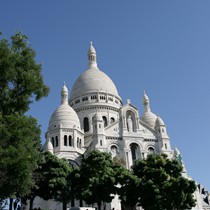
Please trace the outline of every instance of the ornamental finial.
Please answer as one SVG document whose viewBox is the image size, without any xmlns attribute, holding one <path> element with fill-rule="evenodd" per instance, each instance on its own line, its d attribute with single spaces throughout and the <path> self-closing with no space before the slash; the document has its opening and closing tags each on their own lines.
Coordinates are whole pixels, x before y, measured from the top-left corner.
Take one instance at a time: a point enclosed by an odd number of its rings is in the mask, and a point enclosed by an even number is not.
<svg viewBox="0 0 210 210">
<path fill-rule="evenodd" d="M 89 68 L 96 67 L 97 69 L 96 55 L 96 51 L 94 47 L 93 48 L 93 43 L 94 42 L 90 41 L 90 46 L 88 52 L 88 62 L 89 60 L 88 66 Z"/>
</svg>

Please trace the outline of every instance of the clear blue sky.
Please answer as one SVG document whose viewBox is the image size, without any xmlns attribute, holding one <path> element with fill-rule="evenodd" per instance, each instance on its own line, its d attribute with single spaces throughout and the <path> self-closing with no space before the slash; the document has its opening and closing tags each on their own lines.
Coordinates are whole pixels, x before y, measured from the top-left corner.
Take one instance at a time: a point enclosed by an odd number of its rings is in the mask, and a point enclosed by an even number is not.
<svg viewBox="0 0 210 210">
<path fill-rule="evenodd" d="M 64 80 L 70 92 L 72 86 L 76 79 L 87 67 L 87 53 L 89 42 L 93 41 L 97 53 L 98 67 L 112 78 L 124 103 L 128 99 L 139 108 L 139 112 L 143 113 L 142 101 L 143 89 L 147 92 L 150 99 L 152 111 L 161 116 L 166 124 L 171 140 L 172 147 L 177 146 L 181 152 L 189 175 L 210 190 L 210 181 L 209 177 L 210 171 L 210 48 L 210 0 L 178 0 L 174 1 L 162 0 L 135 0 L 131 1 L 123 0 L 109 0 L 103 1 L 91 0 L 87 1 L 75 0 L 56 1 L 48 0 L 43 1 L 39 0 L 33 1 L 24 0 L 18 1 L 2 0 L 0 4 L 0 29 L 7 38 L 19 29 L 28 36 L 32 47 L 37 53 L 37 61 L 43 64 L 43 74 L 44 80 L 51 90 L 48 97 L 32 105 L 30 114 L 38 119 L 42 129 L 42 139 L 44 143 L 44 137 L 51 114 L 60 103 L 60 91 Z"/>
</svg>

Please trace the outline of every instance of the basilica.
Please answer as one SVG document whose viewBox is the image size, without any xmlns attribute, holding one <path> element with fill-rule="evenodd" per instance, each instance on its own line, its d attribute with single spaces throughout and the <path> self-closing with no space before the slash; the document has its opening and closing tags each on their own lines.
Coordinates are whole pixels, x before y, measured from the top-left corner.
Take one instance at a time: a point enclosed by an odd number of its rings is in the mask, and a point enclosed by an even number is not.
<svg viewBox="0 0 210 210">
<path fill-rule="evenodd" d="M 170 159 L 181 155 L 177 148 L 172 150 L 166 126 L 162 118 L 154 113 L 150 108 L 150 101 L 148 95 L 144 92 L 142 98 L 142 107 L 143 113 L 140 114 L 136 106 L 128 99 L 124 105 L 122 100 L 114 83 L 109 76 L 98 68 L 97 61 L 96 51 L 91 42 L 88 52 L 88 67 L 76 80 L 70 92 L 68 91 L 65 82 L 61 90 L 61 103 L 54 111 L 49 121 L 48 129 L 45 134 L 46 142 L 44 148 L 60 158 L 66 158 L 75 167 L 80 164 L 82 156 L 87 156 L 92 150 L 96 149 L 101 151 L 110 153 L 114 157 L 118 157 L 124 161 L 128 169 L 132 166 L 135 160 L 146 158 L 148 154 L 158 153 L 166 153 Z M 194 194 L 197 201 L 196 209 L 210 209 L 208 195 L 206 201 L 200 185 Z M 36 207 L 43 207 L 47 209 L 62 209 L 60 204 L 53 201 L 41 201 L 36 200 Z M 120 201 L 116 198 L 107 206 L 107 210 L 114 209 L 121 210 Z M 183 176 L 188 176 L 184 166 Z"/>
</svg>

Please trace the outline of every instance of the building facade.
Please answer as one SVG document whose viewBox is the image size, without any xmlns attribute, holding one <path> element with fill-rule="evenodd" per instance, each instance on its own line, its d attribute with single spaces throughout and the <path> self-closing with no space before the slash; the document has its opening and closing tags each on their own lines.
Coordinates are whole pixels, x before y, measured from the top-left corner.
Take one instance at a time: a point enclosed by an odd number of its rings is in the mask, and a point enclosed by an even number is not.
<svg viewBox="0 0 210 210">
<path fill-rule="evenodd" d="M 150 101 L 145 91 L 142 98 L 143 113 L 140 115 L 138 109 L 128 100 L 124 105 L 113 80 L 97 67 L 96 51 L 91 43 L 88 53 L 88 69 L 81 74 L 75 82 L 69 95 L 66 85 L 64 84 L 61 91 L 61 104 L 53 113 L 50 119 L 48 129 L 46 133 L 46 138 L 45 149 L 59 157 L 68 159 L 73 166 L 79 165 L 81 160 L 82 155 L 88 155 L 88 153 L 95 149 L 105 152 L 111 153 L 113 157 L 117 157 L 123 159 L 128 169 L 132 166 L 135 160 L 146 158 L 148 154 L 158 153 L 165 153 L 171 158 L 181 155 L 177 149 L 171 150 L 170 139 L 167 133 L 167 129 L 165 124 L 161 117 L 153 113 L 150 107 Z M 61 209 L 60 205 L 53 201 L 45 202 L 37 200 L 36 204 L 44 206 L 49 209 Z M 203 209 L 203 200 L 198 189 L 195 195 L 198 201 L 195 209 Z M 119 210 L 121 208 L 118 199 L 114 199 L 110 205 L 106 205 L 108 210 L 114 208 Z M 187 176 L 186 170 L 184 170 L 183 175 Z"/>
</svg>

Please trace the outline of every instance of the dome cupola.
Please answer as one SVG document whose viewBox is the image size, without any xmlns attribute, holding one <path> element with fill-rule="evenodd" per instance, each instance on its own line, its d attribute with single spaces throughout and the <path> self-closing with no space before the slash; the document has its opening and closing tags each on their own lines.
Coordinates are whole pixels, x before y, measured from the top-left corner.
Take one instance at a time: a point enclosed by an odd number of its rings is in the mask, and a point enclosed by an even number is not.
<svg viewBox="0 0 210 210">
<path fill-rule="evenodd" d="M 68 90 L 66 86 L 65 81 L 61 91 L 61 104 L 68 104 Z"/>
<path fill-rule="evenodd" d="M 158 116 L 157 117 L 155 124 L 155 127 L 165 126 L 165 124 L 161 118 L 162 117 Z"/>
<path fill-rule="evenodd" d="M 49 138 L 45 143 L 44 146 L 44 150 L 47 151 L 48 151 L 53 154 L 53 146 Z"/>
<path fill-rule="evenodd" d="M 64 82 L 64 84 L 61 91 L 61 104 L 53 113 L 51 117 L 49 122 L 48 131 L 49 131 L 62 126 L 64 128 L 76 128 L 80 129 L 80 122 L 78 116 L 74 110 L 68 105 L 68 90 L 65 84 Z"/>
<path fill-rule="evenodd" d="M 98 104 L 99 105 L 107 104 L 108 105 L 119 108 L 122 104 L 122 102 L 115 85 L 109 76 L 107 75 L 97 67 L 96 55 L 96 51 L 94 47 L 93 48 L 93 43 L 91 42 L 88 52 L 88 69 L 81 74 L 75 82 L 72 88 L 71 93 L 69 100 L 69 104 L 77 111 L 80 108 L 94 103 L 94 105 Z"/>
<path fill-rule="evenodd" d="M 140 119 L 146 124 L 150 127 L 154 129 L 155 125 L 155 124 L 157 117 L 152 111 L 151 113 L 150 107 L 149 98 L 144 90 L 143 100 L 142 100 L 144 108 L 144 110 L 143 114 Z"/>
<path fill-rule="evenodd" d="M 94 47 L 93 48 L 93 44 L 94 43 L 90 42 L 90 47 L 88 51 L 88 56 L 89 66 L 87 67 L 91 68 L 96 67 L 97 68 L 96 53 L 96 51 Z"/>
</svg>

